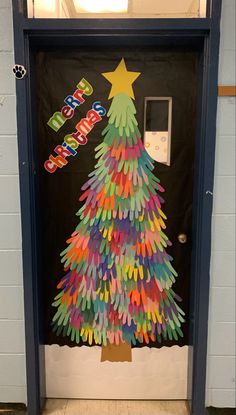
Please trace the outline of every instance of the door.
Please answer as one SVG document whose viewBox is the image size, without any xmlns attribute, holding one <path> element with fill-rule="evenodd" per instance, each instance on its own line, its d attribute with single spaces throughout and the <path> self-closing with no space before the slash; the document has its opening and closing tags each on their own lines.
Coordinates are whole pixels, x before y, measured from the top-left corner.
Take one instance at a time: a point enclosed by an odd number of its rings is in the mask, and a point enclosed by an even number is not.
<svg viewBox="0 0 236 415">
<path fill-rule="evenodd" d="M 183 48 L 125 47 L 80 47 L 69 50 L 39 51 L 36 55 L 36 71 L 38 133 L 36 143 L 38 158 L 37 172 L 39 184 L 39 217 L 41 233 L 41 248 L 42 314 L 46 359 L 47 397 L 122 399 L 187 399 L 187 372 L 189 337 L 189 313 L 190 305 L 192 204 L 196 98 L 197 56 L 195 52 Z M 149 159 L 150 145 L 157 155 L 167 140 L 169 157 L 160 162 Z M 113 212 L 104 216 L 104 226 L 100 225 L 101 209 Z M 93 173 L 97 168 L 101 180 L 96 187 Z M 80 276 L 80 269 L 87 259 L 87 267 Z M 137 216 L 132 204 L 131 200 L 136 199 Z M 171 100 L 172 107 L 159 105 Z M 90 221 L 79 225 L 87 214 Z M 97 204 L 91 189 L 97 190 Z M 110 307 L 109 313 L 105 312 L 107 303 Z M 112 180 L 116 183 L 112 193 Z M 115 163 L 124 157 L 119 166 Z M 118 297 L 116 307 L 114 292 Z M 135 180 L 135 165 L 138 172 Z"/>
</svg>

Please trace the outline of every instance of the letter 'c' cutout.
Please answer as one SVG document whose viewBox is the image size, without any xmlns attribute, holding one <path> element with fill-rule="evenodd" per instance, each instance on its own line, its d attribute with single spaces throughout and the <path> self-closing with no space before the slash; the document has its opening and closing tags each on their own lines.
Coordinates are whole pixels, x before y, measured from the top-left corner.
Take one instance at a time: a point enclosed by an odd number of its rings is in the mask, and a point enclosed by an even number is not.
<svg viewBox="0 0 236 415">
<path fill-rule="evenodd" d="M 50 173 L 54 173 L 56 171 L 57 167 L 52 161 L 48 160 L 46 160 L 44 164 L 44 168 Z"/>
</svg>

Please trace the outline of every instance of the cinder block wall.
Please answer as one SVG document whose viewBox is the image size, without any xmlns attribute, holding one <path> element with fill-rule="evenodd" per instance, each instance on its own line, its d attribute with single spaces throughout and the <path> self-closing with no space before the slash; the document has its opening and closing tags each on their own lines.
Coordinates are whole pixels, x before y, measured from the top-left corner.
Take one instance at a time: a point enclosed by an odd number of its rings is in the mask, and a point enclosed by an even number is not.
<svg viewBox="0 0 236 415">
<path fill-rule="evenodd" d="M 0 0 L 0 196 L 0 334 L 0 402 L 26 402 L 25 358 L 24 345 L 23 300 L 21 252 L 20 213 L 16 129 L 16 117 L 15 82 L 11 72 L 14 61 L 12 27 L 11 0 Z M 235 289 L 234 229 L 235 215 L 234 197 L 235 185 L 235 127 L 234 123 L 235 103 L 235 98 L 219 98 L 218 111 L 217 143 L 214 200 L 212 260 L 211 273 L 211 287 L 209 333 L 207 404 L 215 406 L 235 406 L 235 375 L 234 371 L 235 363 L 234 333 L 235 327 L 235 299 L 234 295 Z M 235 84 L 235 55 L 234 30 L 235 0 L 223 0 L 222 30 L 221 37 L 220 66 L 220 84 Z"/>
<path fill-rule="evenodd" d="M 207 404 L 216 407 L 235 407 L 235 297 L 235 109 L 235 97 L 218 97 L 216 160 L 215 171 L 213 223 L 212 238 L 211 277 L 208 354 Z M 223 0 L 223 5 L 221 25 L 219 80 L 219 85 L 235 85 L 235 0 Z"/>
<path fill-rule="evenodd" d="M 11 0 L 0 0 L 0 402 L 26 402 L 25 354 L 24 343 L 23 300 L 23 287 L 21 255 L 21 240 L 18 164 L 17 152 L 15 79 L 12 72 L 12 68 L 14 63 Z"/>
</svg>

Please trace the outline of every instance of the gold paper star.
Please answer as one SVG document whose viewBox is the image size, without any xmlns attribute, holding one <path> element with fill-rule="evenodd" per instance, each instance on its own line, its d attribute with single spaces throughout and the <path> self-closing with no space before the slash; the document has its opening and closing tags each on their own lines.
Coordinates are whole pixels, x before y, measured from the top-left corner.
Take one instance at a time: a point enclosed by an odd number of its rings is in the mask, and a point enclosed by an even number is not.
<svg viewBox="0 0 236 415">
<path fill-rule="evenodd" d="M 124 93 L 134 99 L 134 94 L 132 85 L 135 80 L 137 79 L 140 74 L 139 72 L 135 72 L 127 71 L 126 65 L 123 57 L 121 61 L 115 70 L 114 72 L 110 72 L 102 73 L 102 74 L 112 85 L 112 87 L 108 99 L 110 99 L 120 93 Z"/>
</svg>

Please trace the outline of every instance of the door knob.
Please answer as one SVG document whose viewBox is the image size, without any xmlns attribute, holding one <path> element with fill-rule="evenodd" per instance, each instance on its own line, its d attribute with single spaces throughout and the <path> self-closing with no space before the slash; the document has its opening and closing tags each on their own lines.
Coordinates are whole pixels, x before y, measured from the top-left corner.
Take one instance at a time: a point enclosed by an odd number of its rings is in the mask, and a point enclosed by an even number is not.
<svg viewBox="0 0 236 415">
<path fill-rule="evenodd" d="M 182 233 L 178 235 L 178 240 L 181 244 L 185 244 L 187 241 L 187 235 L 183 233 Z"/>
</svg>

